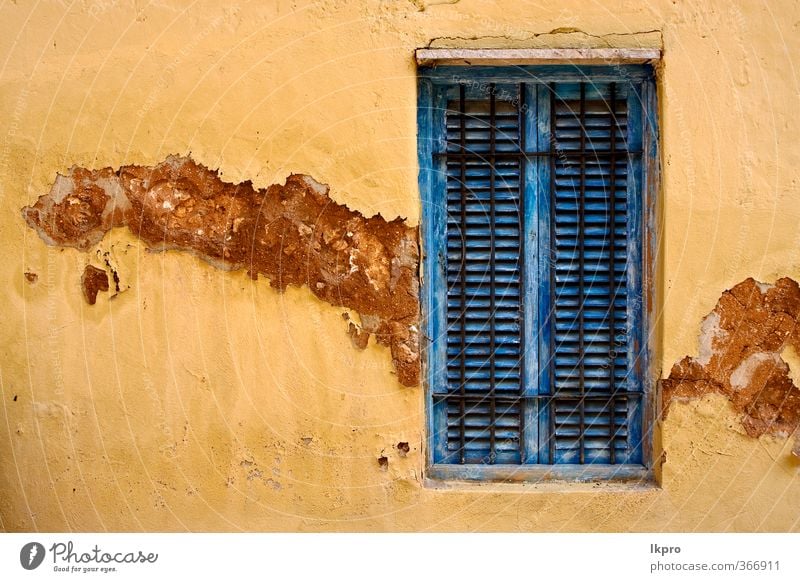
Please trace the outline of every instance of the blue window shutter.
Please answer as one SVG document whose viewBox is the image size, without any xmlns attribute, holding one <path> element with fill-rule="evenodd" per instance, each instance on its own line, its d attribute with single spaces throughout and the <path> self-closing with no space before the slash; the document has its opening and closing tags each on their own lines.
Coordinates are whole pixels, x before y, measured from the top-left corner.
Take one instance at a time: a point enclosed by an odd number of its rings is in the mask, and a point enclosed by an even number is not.
<svg viewBox="0 0 800 582">
<path fill-rule="evenodd" d="M 435 466 L 472 466 L 463 475 L 480 478 L 483 466 L 487 475 L 514 475 L 514 466 L 552 465 L 573 467 L 579 477 L 585 465 L 609 466 L 609 475 L 636 474 L 632 469 L 645 463 L 643 437 L 645 344 L 643 302 L 643 151 L 645 119 L 652 123 L 651 73 L 645 68 L 589 68 L 581 72 L 557 67 L 459 68 L 457 74 L 443 66 L 420 78 L 420 183 L 423 193 L 424 281 L 428 344 L 426 351 L 430 458 Z"/>
<path fill-rule="evenodd" d="M 550 418 L 550 462 L 573 464 L 607 463 L 616 464 L 641 462 L 640 447 L 631 439 L 630 424 L 639 422 L 641 392 L 629 382 L 632 322 L 629 279 L 631 247 L 641 244 L 637 236 L 631 237 L 629 224 L 638 219 L 637 204 L 638 188 L 630 188 L 629 152 L 640 150 L 642 144 L 630 142 L 640 132 L 630 131 L 629 120 L 626 83 L 551 84 L 550 115 L 551 148 L 550 165 L 551 304 L 550 327 L 552 352 Z"/>
<path fill-rule="evenodd" d="M 502 88 L 489 84 L 481 95 L 461 84 L 450 94 L 446 114 L 446 195 L 447 217 L 446 243 L 447 309 L 447 388 L 445 397 L 447 422 L 447 462 L 492 464 L 520 462 L 523 406 L 520 400 L 522 363 L 521 322 L 521 279 L 520 160 L 518 156 L 505 157 L 509 152 L 519 152 L 519 114 L 514 103 L 496 97 Z"/>
</svg>

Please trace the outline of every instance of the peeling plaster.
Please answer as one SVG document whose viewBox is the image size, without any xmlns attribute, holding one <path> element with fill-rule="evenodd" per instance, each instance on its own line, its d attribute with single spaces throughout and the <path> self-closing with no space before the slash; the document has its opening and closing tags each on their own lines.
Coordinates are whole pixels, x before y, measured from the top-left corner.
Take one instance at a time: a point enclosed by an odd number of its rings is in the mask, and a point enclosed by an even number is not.
<svg viewBox="0 0 800 582">
<path fill-rule="evenodd" d="M 699 356 L 695 358 L 687 356 L 674 365 L 668 378 L 662 381 L 663 415 L 667 414 L 672 401 L 700 398 L 707 393 L 719 393 L 727 397 L 741 416 L 741 422 L 748 436 L 757 437 L 766 434 L 787 437 L 795 433 L 800 425 L 800 389 L 794 384 L 789 367 L 782 354 L 786 351 L 797 351 L 800 346 L 800 287 L 793 279 L 781 278 L 773 285 L 765 285 L 749 278 L 722 294 L 714 310 L 705 318 L 701 327 Z M 800 444 L 795 442 L 795 455 L 800 449 Z"/>
<path fill-rule="evenodd" d="M 790 344 L 786 345 L 781 353 L 781 356 L 784 361 L 789 367 L 789 375 L 795 385 L 800 384 L 800 355 L 793 345 Z"/>
<path fill-rule="evenodd" d="M 81 278 L 81 285 L 85 299 L 91 305 L 95 305 L 97 296 L 99 291 L 109 292 L 109 282 L 107 274 L 104 270 L 88 264 L 85 268 Z"/>
<path fill-rule="evenodd" d="M 47 244 L 87 251 L 101 240 L 111 228 L 126 226 L 152 250 L 179 250 L 189 252 L 223 270 L 246 269 L 253 280 L 265 275 L 272 286 L 282 291 L 289 285 L 308 287 L 314 295 L 335 306 L 344 306 L 358 313 L 362 324 L 349 323 L 348 331 L 358 348 L 366 347 L 370 334 L 390 349 L 399 382 L 410 387 L 419 383 L 419 282 L 418 275 L 419 253 L 417 228 L 407 226 L 401 217 L 387 222 L 380 214 L 368 218 L 330 199 L 328 187 L 305 175 L 290 175 L 284 184 L 256 190 L 250 181 L 239 184 L 223 183 L 218 174 L 186 157 L 171 156 L 154 167 L 130 166 L 92 170 L 75 167 L 66 175 L 59 175 L 49 193 L 40 197 L 33 206 L 23 208 L 23 217 Z M 97 293 L 93 285 L 102 272 L 108 291 L 108 280 L 105 271 L 91 267 L 89 291 L 86 267 L 84 289 L 88 302 L 93 303 Z M 113 275 L 116 292 L 120 291 L 118 275 L 106 257 L 106 262 Z"/>
<path fill-rule="evenodd" d="M 702 321 L 700 335 L 699 352 L 698 356 L 695 360 L 697 363 L 704 366 L 709 364 L 713 353 L 713 346 L 716 341 L 721 340 L 726 331 L 720 328 L 720 317 L 716 312 L 712 312 Z"/>
</svg>

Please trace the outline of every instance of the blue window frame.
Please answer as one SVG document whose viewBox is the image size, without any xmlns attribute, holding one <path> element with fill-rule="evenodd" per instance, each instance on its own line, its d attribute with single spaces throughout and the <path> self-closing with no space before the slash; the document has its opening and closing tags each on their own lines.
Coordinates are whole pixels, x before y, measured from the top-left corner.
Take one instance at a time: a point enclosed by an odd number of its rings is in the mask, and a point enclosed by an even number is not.
<svg viewBox="0 0 800 582">
<path fill-rule="evenodd" d="M 419 70 L 419 162 L 423 212 L 425 349 L 428 423 L 428 475 L 437 478 L 520 480 L 559 478 L 577 480 L 650 478 L 652 403 L 649 374 L 647 293 L 650 288 L 657 145 L 654 73 L 649 65 L 593 66 L 439 66 Z"/>
</svg>

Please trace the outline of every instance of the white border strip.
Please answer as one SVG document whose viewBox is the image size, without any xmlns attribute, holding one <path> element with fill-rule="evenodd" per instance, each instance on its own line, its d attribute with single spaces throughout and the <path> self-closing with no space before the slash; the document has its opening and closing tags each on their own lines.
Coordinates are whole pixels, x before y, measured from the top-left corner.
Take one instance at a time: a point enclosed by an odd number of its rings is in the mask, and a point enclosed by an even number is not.
<svg viewBox="0 0 800 582">
<path fill-rule="evenodd" d="M 134 582 L 162 580 L 306 580 L 330 582 L 407 582 L 411 580 L 612 580 L 616 582 L 729 581 L 795 582 L 800 579 L 800 560 L 797 555 L 797 534 L 676 534 L 672 533 L 602 534 L 402 534 L 165 534 L 49 534 L 34 532 L 0 534 L 0 576 L 3 580 L 97 582 Z M 366 516 L 347 512 L 338 523 L 325 514 L 308 526 L 323 529 L 450 529 L 466 531 L 549 527 L 557 531 L 575 528 L 656 527 L 675 516 L 673 527 L 698 527 L 683 511 L 666 506 L 658 519 L 621 522 L 587 504 L 570 519 L 550 523 L 499 521 L 492 510 L 458 516 L 464 505 L 429 513 L 421 506 L 418 520 L 381 516 L 378 503 Z M 704 524 L 699 527 L 755 528 L 761 518 L 756 507 L 747 508 L 743 522 Z M 227 527 L 298 527 L 289 521 L 275 522 L 265 514 L 262 521 L 232 520 Z M 773 519 L 766 526 L 792 528 L 797 524 Z M 791 512 L 791 501 L 785 497 L 774 506 Z M 516 508 L 490 504 L 512 518 Z M 36 543 L 39 549 L 32 564 L 29 549 Z M 502 555 L 527 557 L 521 560 L 495 559 Z M 536 507 L 533 500 L 520 501 L 522 508 Z M 720 515 L 739 509 L 723 504 Z M 636 510 L 623 509 L 617 513 L 634 517 Z M 13 522 L 11 527 L 26 527 L 26 522 Z M 139 552 L 150 559 L 142 562 Z M 116 520 L 111 527 L 121 527 Z"/>
<path fill-rule="evenodd" d="M 554 49 L 550 48 L 528 49 L 459 49 L 442 48 L 438 49 L 416 49 L 416 63 L 421 66 L 440 65 L 524 65 L 573 63 L 582 64 L 630 64 L 653 63 L 661 59 L 661 49 L 651 48 L 568 48 Z"/>
</svg>

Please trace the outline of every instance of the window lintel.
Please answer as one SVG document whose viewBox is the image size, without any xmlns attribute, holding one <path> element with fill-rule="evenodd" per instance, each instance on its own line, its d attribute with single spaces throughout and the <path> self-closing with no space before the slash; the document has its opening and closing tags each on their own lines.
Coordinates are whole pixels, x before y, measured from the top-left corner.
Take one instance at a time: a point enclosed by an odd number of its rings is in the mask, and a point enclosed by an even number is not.
<svg viewBox="0 0 800 582">
<path fill-rule="evenodd" d="M 417 64 L 421 66 L 444 65 L 469 65 L 473 66 L 490 65 L 494 66 L 511 65 L 571 64 L 580 65 L 654 64 L 661 60 L 661 50 L 656 48 L 523 48 L 501 49 L 469 48 L 422 48 L 415 51 Z"/>
</svg>

